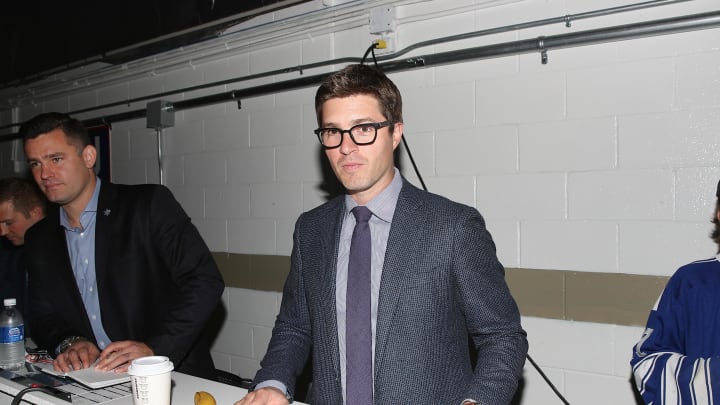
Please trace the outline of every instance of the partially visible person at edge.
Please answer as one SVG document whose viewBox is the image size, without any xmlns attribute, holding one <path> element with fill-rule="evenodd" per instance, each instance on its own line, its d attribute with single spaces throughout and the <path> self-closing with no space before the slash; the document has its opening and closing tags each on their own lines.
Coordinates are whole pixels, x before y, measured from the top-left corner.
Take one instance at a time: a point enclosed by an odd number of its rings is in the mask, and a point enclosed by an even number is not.
<svg viewBox="0 0 720 405">
<path fill-rule="evenodd" d="M 269 346 L 251 392 L 236 404 L 287 404 L 295 393 L 296 381 L 312 352 L 312 386 L 310 394 L 313 404 L 457 404 L 504 405 L 510 403 L 518 385 L 527 353 L 527 337 L 521 326 L 519 312 L 504 279 L 504 269 L 496 256 L 495 246 L 478 210 L 416 188 L 401 176 L 392 156 L 403 134 L 402 101 L 396 85 L 376 68 L 364 65 L 351 65 L 325 79 L 316 93 L 315 104 L 319 128 L 315 131 L 335 174 L 347 193 L 301 215 L 296 221 L 290 271 Z M 349 298 L 360 285 L 353 285 L 349 267 L 351 235 L 357 222 L 365 223 L 363 213 L 369 211 L 371 257 L 367 309 L 368 324 L 370 368 L 350 369 L 359 350 L 348 348 L 356 322 L 349 319 L 361 302 Z M 353 384 L 350 377 L 357 372 L 366 380 Z M 470 358 L 469 343 L 474 347 L 477 356 Z M 358 390 L 369 400 L 358 400 Z"/>
<path fill-rule="evenodd" d="M 46 202 L 45 197 L 32 179 L 17 177 L 0 178 L 0 236 L 4 237 L 12 246 L 0 249 L 0 299 L 11 298 L 16 298 L 17 307 L 26 319 L 29 315 L 26 310 L 27 290 L 27 276 L 23 245 L 26 231 L 33 225 L 45 216 Z M 29 337 L 29 327 L 26 327 L 25 337 Z"/>
<path fill-rule="evenodd" d="M 634 348 L 631 363 L 635 383 L 644 401 L 648 404 L 661 405 L 720 404 L 720 181 L 716 193 L 717 198 L 712 222 L 714 226 L 711 237 L 719 247 L 715 257 L 690 263 L 679 268 L 669 280 L 659 299 L 650 313 L 644 333 Z"/>
<path fill-rule="evenodd" d="M 23 124 L 20 130 L 30 169 L 41 190 L 54 205 L 48 209 L 46 218 L 35 225 L 26 233 L 26 248 L 30 287 L 30 318 L 35 342 L 55 355 L 54 364 L 56 370 L 65 371 L 90 367 L 97 359 L 96 369 L 126 371 L 132 360 L 143 356 L 160 355 L 169 357 L 179 372 L 212 379 L 215 373 L 204 328 L 224 289 L 223 280 L 208 248 L 190 219 L 168 189 L 161 185 L 122 185 L 100 180 L 94 172 L 97 152 L 81 122 L 65 114 L 44 113 Z"/>
</svg>

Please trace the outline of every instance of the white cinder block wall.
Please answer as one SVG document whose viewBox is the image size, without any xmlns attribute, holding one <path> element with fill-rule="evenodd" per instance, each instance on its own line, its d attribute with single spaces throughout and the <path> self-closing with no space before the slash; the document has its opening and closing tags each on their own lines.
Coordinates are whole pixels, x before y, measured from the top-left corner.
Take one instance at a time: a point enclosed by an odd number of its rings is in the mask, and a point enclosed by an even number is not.
<svg viewBox="0 0 720 405">
<path fill-rule="evenodd" d="M 548 64 L 541 64 L 537 53 L 466 62 L 390 74 L 404 94 L 406 136 L 428 189 L 478 208 L 484 214 L 504 266 L 594 272 L 669 275 L 681 264 L 714 254 L 715 247 L 708 237 L 715 185 L 720 175 L 720 32 L 718 28 L 548 52 Z M 241 100 L 242 108 L 231 102 L 176 112 L 174 126 L 163 131 L 165 180 L 185 208 L 213 251 L 265 255 L 290 255 L 293 224 L 299 213 L 323 202 L 313 106 L 314 87 Z M 366 9 L 390 2 L 337 2 L 317 0 L 247 21 L 217 40 L 113 68 L 91 67 L 2 92 L 14 108 L 1 107 L 0 124 L 22 121 L 42 111 L 73 111 L 172 90 L 343 57 L 361 57 L 375 36 L 369 33 Z M 524 317 L 532 356 L 572 404 L 634 404 L 629 367 L 630 349 L 643 328 Z M 436 38 L 629 4 L 625 1 L 514 0 L 395 1 L 396 27 L 393 40 L 397 49 Z M 212 351 L 219 367 L 252 378 L 266 349 L 281 294 L 228 287 L 223 297 L 229 315 Z M 570 28 L 557 24 L 419 48 L 409 53 L 414 56 L 608 26 L 719 10 L 716 0 L 699 0 L 573 22 Z M 154 130 L 146 129 L 145 118 L 112 123 L 112 178 L 119 183 L 159 183 Z M 300 77 L 297 71 L 164 97 L 176 101 Z M 528 362 L 523 405 L 561 403 Z M 145 108 L 145 101 L 78 114 L 81 119 Z M 2 143 L 0 166 L 6 174 L 13 165 L 9 142 Z M 419 185 L 405 152 L 401 159 L 404 175 Z M 336 66 L 302 72 L 314 74 L 342 67 Z M 358 13 L 330 12 L 349 9 Z"/>
</svg>

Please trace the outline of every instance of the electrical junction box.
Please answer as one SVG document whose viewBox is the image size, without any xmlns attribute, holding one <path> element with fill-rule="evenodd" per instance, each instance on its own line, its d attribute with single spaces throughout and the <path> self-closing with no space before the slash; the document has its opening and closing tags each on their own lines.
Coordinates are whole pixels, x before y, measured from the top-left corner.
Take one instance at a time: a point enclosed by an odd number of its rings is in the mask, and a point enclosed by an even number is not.
<svg viewBox="0 0 720 405">
<path fill-rule="evenodd" d="M 147 120 L 147 128 L 161 129 L 174 126 L 174 110 L 171 102 L 164 100 L 159 100 L 147 103 L 147 112 L 146 116 Z"/>
<path fill-rule="evenodd" d="M 380 7 L 377 7 L 370 10 L 369 21 L 369 28 L 370 34 L 383 34 L 385 33 L 394 32 L 396 27 L 395 18 L 395 11 L 394 7 L 388 6 L 384 6 Z"/>
</svg>

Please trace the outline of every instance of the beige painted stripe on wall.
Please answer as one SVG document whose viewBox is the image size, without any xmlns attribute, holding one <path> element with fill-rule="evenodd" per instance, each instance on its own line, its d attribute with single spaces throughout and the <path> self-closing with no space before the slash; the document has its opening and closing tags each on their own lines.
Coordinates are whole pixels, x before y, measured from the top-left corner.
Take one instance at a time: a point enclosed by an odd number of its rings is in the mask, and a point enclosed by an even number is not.
<svg viewBox="0 0 720 405">
<path fill-rule="evenodd" d="M 668 277 L 611 273 L 600 273 L 552 270 L 506 268 L 506 279 L 510 289 L 523 315 L 545 318 L 591 322 L 633 326 L 644 326 L 649 312 L 667 282 Z M 281 292 L 290 267 L 290 256 L 279 256 L 213 253 L 225 281 L 226 286 L 231 287 Z"/>
</svg>

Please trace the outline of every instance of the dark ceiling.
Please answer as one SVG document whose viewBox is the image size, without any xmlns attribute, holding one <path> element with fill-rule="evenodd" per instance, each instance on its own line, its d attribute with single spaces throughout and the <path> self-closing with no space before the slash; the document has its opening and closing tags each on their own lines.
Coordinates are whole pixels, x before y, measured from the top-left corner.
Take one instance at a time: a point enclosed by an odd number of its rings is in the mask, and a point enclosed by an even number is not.
<svg viewBox="0 0 720 405">
<path fill-rule="evenodd" d="M 121 63 L 195 42 L 217 35 L 225 28 L 236 23 L 273 10 L 309 0 L 98 0 L 23 0 L 4 2 L 0 18 L 0 88 L 10 87 L 40 78 L 48 74 L 80 66 L 84 63 L 98 61 L 110 63 Z M 120 52 L 116 51 L 160 37 L 165 39 Z"/>
</svg>

